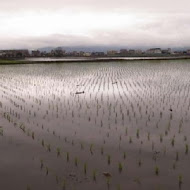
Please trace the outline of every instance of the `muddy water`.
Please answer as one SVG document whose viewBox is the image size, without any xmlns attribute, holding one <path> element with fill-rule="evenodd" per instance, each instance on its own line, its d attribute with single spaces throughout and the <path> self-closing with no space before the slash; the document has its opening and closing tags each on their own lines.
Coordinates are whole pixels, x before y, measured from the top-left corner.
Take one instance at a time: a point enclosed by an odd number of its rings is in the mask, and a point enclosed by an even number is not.
<svg viewBox="0 0 190 190">
<path fill-rule="evenodd" d="M 2 189 L 11 190 L 15 186 L 20 189 L 50 190 L 55 189 L 107 189 L 180 189 L 187 189 L 190 184 L 188 177 L 190 173 L 188 169 L 189 165 L 189 145 L 190 131 L 189 127 L 190 89 L 190 62 L 182 60 L 174 61 L 150 61 L 95 63 L 77 63 L 18 65 L 0 66 L 0 128 L 3 133 L 0 137 L 0 163 L 0 177 L 3 182 Z M 104 172 L 110 173 L 111 177 L 104 176 Z"/>
</svg>

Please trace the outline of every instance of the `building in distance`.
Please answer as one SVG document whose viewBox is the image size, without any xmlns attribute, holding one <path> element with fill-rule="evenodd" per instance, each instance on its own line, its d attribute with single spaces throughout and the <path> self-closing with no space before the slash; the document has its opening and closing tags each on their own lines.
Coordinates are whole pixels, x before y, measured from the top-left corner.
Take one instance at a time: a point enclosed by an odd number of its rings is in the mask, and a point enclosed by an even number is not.
<svg viewBox="0 0 190 190">
<path fill-rule="evenodd" d="M 114 56 L 118 55 L 118 51 L 114 50 L 109 50 L 111 51 L 107 51 L 107 56 Z"/>
<path fill-rule="evenodd" d="M 33 57 L 40 57 L 41 56 L 41 52 L 38 50 L 32 50 L 31 55 Z"/>
<path fill-rule="evenodd" d="M 134 55 L 135 54 L 135 50 L 133 49 L 131 49 L 127 52 L 129 52 L 129 55 Z"/>
<path fill-rule="evenodd" d="M 20 49 L 22 50 L 1 50 L 0 53 L 1 53 L 1 57 L 8 58 L 22 58 L 29 57 L 30 56 L 29 51 L 25 49 Z"/>
<path fill-rule="evenodd" d="M 92 52 L 91 56 L 98 57 L 102 57 L 100 56 L 104 57 L 105 55 L 105 53 L 103 52 Z"/>
<path fill-rule="evenodd" d="M 86 57 L 90 57 L 91 55 L 91 53 L 89 52 L 84 52 L 83 56 L 84 55 Z"/>
<path fill-rule="evenodd" d="M 137 49 L 136 51 L 135 49 L 135 54 L 137 55 L 141 55 L 143 53 L 141 49 Z"/>
<path fill-rule="evenodd" d="M 128 54 L 128 50 L 126 49 L 120 49 L 120 53 L 118 53 L 122 56 L 127 56 Z"/>
<path fill-rule="evenodd" d="M 172 52 L 171 48 L 169 48 L 165 50 L 162 50 L 162 54 L 165 54 L 163 55 L 168 54 L 172 54 Z"/>
<path fill-rule="evenodd" d="M 161 48 L 151 48 L 153 49 L 149 49 L 145 52 L 148 54 L 162 54 L 162 52 Z"/>
</svg>

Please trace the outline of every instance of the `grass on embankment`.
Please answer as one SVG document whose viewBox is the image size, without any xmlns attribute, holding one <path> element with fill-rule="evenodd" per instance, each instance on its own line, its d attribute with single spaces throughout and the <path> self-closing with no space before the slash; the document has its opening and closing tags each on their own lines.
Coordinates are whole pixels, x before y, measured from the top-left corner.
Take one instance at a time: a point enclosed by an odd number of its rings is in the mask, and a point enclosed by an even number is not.
<svg viewBox="0 0 190 190">
<path fill-rule="evenodd" d="M 24 61 L 20 60 L 6 60 L 0 59 L 0 65 L 14 64 L 24 64 L 27 62 L 23 60 Z"/>
</svg>

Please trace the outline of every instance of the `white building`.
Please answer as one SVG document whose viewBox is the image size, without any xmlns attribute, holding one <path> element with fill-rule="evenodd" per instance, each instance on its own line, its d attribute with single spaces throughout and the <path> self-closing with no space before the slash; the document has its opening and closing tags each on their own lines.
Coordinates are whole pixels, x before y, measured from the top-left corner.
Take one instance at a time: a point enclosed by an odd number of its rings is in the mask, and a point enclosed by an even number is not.
<svg viewBox="0 0 190 190">
<path fill-rule="evenodd" d="M 142 54 L 142 50 L 138 49 L 136 51 L 135 49 L 135 54 Z"/>
<path fill-rule="evenodd" d="M 3 57 L 4 55 L 4 53 L 0 51 L 0 57 Z"/>
<path fill-rule="evenodd" d="M 111 51 L 107 51 L 107 55 L 109 56 L 113 56 L 118 54 L 118 51 L 112 50 Z"/>
<path fill-rule="evenodd" d="M 83 56 L 88 57 L 92 56 L 91 55 L 91 53 L 89 52 L 85 52 L 84 51 Z"/>
<path fill-rule="evenodd" d="M 159 48 L 152 48 L 154 49 L 150 49 L 145 52 L 148 54 L 162 54 L 162 50 Z"/>
</svg>

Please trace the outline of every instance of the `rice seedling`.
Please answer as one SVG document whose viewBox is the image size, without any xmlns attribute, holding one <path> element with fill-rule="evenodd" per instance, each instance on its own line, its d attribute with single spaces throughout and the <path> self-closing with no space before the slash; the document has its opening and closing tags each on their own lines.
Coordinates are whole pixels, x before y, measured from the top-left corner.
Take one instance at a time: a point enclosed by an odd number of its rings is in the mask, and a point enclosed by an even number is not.
<svg viewBox="0 0 190 190">
<path fill-rule="evenodd" d="M 0 127 L 0 136 L 3 136 L 3 129 L 4 128 Z"/>
<path fill-rule="evenodd" d="M 160 143 L 164 142 L 163 141 L 163 135 L 161 133 L 160 138 Z"/>
<path fill-rule="evenodd" d="M 175 138 L 172 138 L 171 143 L 171 144 L 174 148 L 175 141 Z"/>
<path fill-rule="evenodd" d="M 85 162 L 83 167 L 84 171 L 85 176 L 87 172 L 87 163 Z"/>
<path fill-rule="evenodd" d="M 81 150 L 85 149 L 84 148 L 83 143 L 80 143 Z"/>
<path fill-rule="evenodd" d="M 33 131 L 32 133 L 32 139 L 34 140 L 35 139 L 35 135 Z"/>
<path fill-rule="evenodd" d="M 59 157 L 61 154 L 61 149 L 59 147 L 56 149 L 57 153 L 57 157 Z"/>
<path fill-rule="evenodd" d="M 105 154 L 104 153 L 104 149 L 105 148 L 101 147 L 101 155 Z"/>
<path fill-rule="evenodd" d="M 50 144 L 47 144 L 47 149 L 50 153 L 51 150 L 51 148 Z"/>
<path fill-rule="evenodd" d="M 68 163 L 69 161 L 69 152 L 66 153 L 66 159 Z"/>
<path fill-rule="evenodd" d="M 137 129 L 136 133 L 136 137 L 139 138 L 139 129 Z"/>
<path fill-rule="evenodd" d="M 121 187 L 119 183 L 117 186 L 117 190 L 121 190 Z"/>
<path fill-rule="evenodd" d="M 62 190 L 66 190 L 66 180 L 64 179 L 61 186 Z"/>
<path fill-rule="evenodd" d="M 42 159 L 40 161 L 40 168 L 42 169 L 44 167 L 44 163 Z"/>
<path fill-rule="evenodd" d="M 20 125 L 20 129 L 25 133 L 25 128 L 27 128 L 23 125 Z"/>
<path fill-rule="evenodd" d="M 123 159 L 126 159 L 126 152 L 124 152 L 123 155 Z"/>
<path fill-rule="evenodd" d="M 148 131 L 147 138 L 149 142 L 150 140 L 150 133 Z"/>
<path fill-rule="evenodd" d="M 109 166 L 111 162 L 111 156 L 109 155 L 107 155 L 107 162 Z"/>
<path fill-rule="evenodd" d="M 97 174 L 96 170 L 93 170 L 93 174 L 92 177 L 93 175 L 93 180 L 96 181 L 96 178 Z"/>
<path fill-rule="evenodd" d="M 129 142 L 131 145 L 132 141 L 132 137 L 129 138 Z"/>
<path fill-rule="evenodd" d="M 74 161 L 76 168 L 78 165 L 78 158 L 76 156 Z"/>
<path fill-rule="evenodd" d="M 107 189 L 109 190 L 110 188 L 110 177 L 107 177 L 106 179 Z"/>
<path fill-rule="evenodd" d="M 179 187 L 181 190 L 181 186 L 183 182 L 183 180 L 182 175 L 179 175 L 178 178 Z"/>
<path fill-rule="evenodd" d="M 93 144 L 90 145 L 90 151 L 92 155 L 93 153 Z"/>
<path fill-rule="evenodd" d="M 162 112 L 160 112 L 160 118 L 162 118 Z"/>
<path fill-rule="evenodd" d="M 46 175 L 50 174 L 49 173 L 49 170 L 47 166 L 46 168 Z"/>
<path fill-rule="evenodd" d="M 141 158 L 138 162 L 138 166 L 141 167 L 142 163 Z"/>
<path fill-rule="evenodd" d="M 121 173 L 123 169 L 123 166 L 121 162 L 119 162 L 118 165 L 119 172 Z"/>
<path fill-rule="evenodd" d="M 185 147 L 185 154 L 188 154 L 188 150 L 189 150 L 188 144 L 186 144 Z"/>
<path fill-rule="evenodd" d="M 128 128 L 126 126 L 125 133 L 126 137 L 128 133 Z"/>
<path fill-rule="evenodd" d="M 178 132 L 180 135 L 181 131 L 181 127 L 180 126 Z"/>
<path fill-rule="evenodd" d="M 160 170 L 159 172 L 159 167 L 157 165 L 155 168 L 155 173 L 158 177 Z"/>
</svg>

